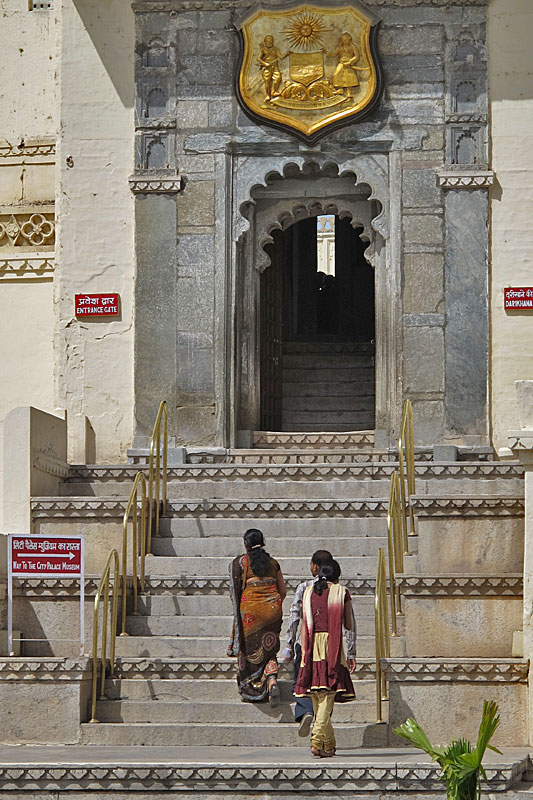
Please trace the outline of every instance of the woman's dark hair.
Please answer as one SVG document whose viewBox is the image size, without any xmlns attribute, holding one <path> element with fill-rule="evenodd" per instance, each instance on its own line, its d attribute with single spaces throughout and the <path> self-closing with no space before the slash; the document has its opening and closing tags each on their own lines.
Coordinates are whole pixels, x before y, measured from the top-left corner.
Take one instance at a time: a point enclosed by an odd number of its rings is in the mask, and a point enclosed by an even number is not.
<svg viewBox="0 0 533 800">
<path fill-rule="evenodd" d="M 331 561 L 323 565 L 320 569 L 318 578 L 313 587 L 314 592 L 320 595 L 327 587 L 328 582 L 336 582 L 339 578 L 341 574 L 341 569 L 339 563 L 335 560 L 331 560 Z"/>
<path fill-rule="evenodd" d="M 249 563 L 254 574 L 258 577 L 264 577 L 269 571 L 271 564 L 271 560 L 269 555 L 264 549 L 264 540 L 263 533 L 258 529 L 248 529 L 244 535 L 244 542 L 248 552 Z"/>
</svg>

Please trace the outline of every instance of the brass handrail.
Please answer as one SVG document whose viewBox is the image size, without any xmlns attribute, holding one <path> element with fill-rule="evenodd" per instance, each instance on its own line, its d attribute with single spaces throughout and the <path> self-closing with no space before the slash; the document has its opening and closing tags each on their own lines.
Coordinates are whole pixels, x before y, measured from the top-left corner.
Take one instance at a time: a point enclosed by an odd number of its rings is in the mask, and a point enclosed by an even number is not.
<svg viewBox="0 0 533 800">
<path fill-rule="evenodd" d="M 121 636 L 126 636 L 126 609 L 127 575 L 128 535 L 128 525 L 130 513 L 133 508 L 132 523 L 132 535 L 131 552 L 132 574 L 133 604 L 133 613 L 138 614 L 138 547 L 137 524 L 139 511 L 138 502 L 139 484 L 141 492 L 141 506 L 140 510 L 141 518 L 140 553 L 140 581 L 141 591 L 144 591 L 145 583 L 145 559 L 147 551 L 146 520 L 147 505 L 146 478 L 142 472 L 137 471 L 123 518 L 122 559 L 122 603 L 121 626 Z"/>
<path fill-rule="evenodd" d="M 396 471 L 391 476 L 389 499 L 387 515 L 387 529 L 388 551 L 391 618 L 392 635 L 397 636 L 397 624 L 396 619 L 397 615 L 402 613 L 401 596 L 399 588 L 396 584 L 396 574 L 404 572 L 403 550 L 402 509 L 400 491 L 400 479 Z"/>
<path fill-rule="evenodd" d="M 409 399 L 405 400 L 398 446 L 400 492 L 402 507 L 402 518 L 403 548 L 406 555 L 409 551 L 408 536 L 416 535 L 412 499 L 416 492 L 415 487 L 414 431 L 413 426 L 413 416 L 412 405 Z M 409 519 L 410 531 L 407 530 L 407 515 Z"/>
<path fill-rule="evenodd" d="M 154 535 L 158 535 L 160 514 L 165 515 L 167 498 L 167 471 L 168 449 L 168 406 L 166 401 L 161 401 L 153 430 L 150 448 L 149 473 L 149 488 L 148 492 L 149 504 L 149 510 L 147 551 L 151 553 L 152 524 L 154 500 L 155 500 L 155 516 Z M 160 465 L 161 455 L 161 423 L 163 419 L 162 478 Z M 154 465 L 154 450 L 155 452 L 155 468 Z M 161 483 L 162 485 L 161 498 L 160 493 Z M 155 496 L 154 493 L 154 481 L 155 483 Z"/>
<path fill-rule="evenodd" d="M 386 564 L 383 549 L 379 547 L 377 561 L 377 569 L 375 595 L 375 630 L 376 652 L 376 691 L 377 713 L 377 722 L 383 722 L 382 709 L 382 701 L 388 700 L 388 694 L 386 680 L 381 664 L 381 659 L 390 657 L 390 640 L 387 604 L 387 591 Z"/>
<path fill-rule="evenodd" d="M 104 691 L 106 672 L 107 654 L 109 595 L 109 587 L 111 566 L 113 562 L 113 589 L 111 610 L 110 661 L 112 675 L 114 671 L 119 588 L 120 582 L 120 569 L 118 550 L 112 549 L 109 555 L 99 585 L 94 602 L 93 623 L 92 677 L 92 691 L 91 722 L 98 722 L 96 716 L 98 661 L 98 615 L 100 603 L 103 595 L 102 641 L 100 699 L 105 697 Z"/>
</svg>

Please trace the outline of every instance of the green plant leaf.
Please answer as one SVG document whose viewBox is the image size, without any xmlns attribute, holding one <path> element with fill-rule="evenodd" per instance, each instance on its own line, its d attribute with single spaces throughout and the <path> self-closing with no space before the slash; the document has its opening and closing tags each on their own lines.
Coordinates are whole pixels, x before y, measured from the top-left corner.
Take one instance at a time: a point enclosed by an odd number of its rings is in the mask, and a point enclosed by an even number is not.
<svg viewBox="0 0 533 800">
<path fill-rule="evenodd" d="M 417 722 L 412 718 L 408 718 L 405 722 L 393 731 L 397 735 L 406 739 L 415 747 L 424 751 L 435 761 L 441 754 L 431 744 L 425 732 Z"/>
</svg>

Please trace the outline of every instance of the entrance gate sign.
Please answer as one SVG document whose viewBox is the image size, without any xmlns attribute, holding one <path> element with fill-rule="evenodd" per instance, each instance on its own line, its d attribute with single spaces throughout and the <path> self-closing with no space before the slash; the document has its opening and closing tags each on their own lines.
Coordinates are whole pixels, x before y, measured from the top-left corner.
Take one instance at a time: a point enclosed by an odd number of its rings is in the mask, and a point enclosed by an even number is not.
<svg viewBox="0 0 533 800">
<path fill-rule="evenodd" d="M 533 308 L 533 287 L 517 287 L 513 288 L 504 288 L 504 309 Z"/>
<path fill-rule="evenodd" d="M 106 293 L 104 294 L 89 294 L 87 295 L 75 294 L 75 313 L 76 317 L 84 316 L 85 317 L 107 317 L 119 315 L 119 293 Z"/>
<path fill-rule="evenodd" d="M 53 579 L 80 579 L 80 654 L 83 655 L 84 641 L 84 540 L 82 535 L 74 534 L 69 536 L 25 534 L 9 534 L 8 539 L 8 653 L 13 656 L 12 624 L 13 578 L 20 579 L 40 578 Z"/>
</svg>

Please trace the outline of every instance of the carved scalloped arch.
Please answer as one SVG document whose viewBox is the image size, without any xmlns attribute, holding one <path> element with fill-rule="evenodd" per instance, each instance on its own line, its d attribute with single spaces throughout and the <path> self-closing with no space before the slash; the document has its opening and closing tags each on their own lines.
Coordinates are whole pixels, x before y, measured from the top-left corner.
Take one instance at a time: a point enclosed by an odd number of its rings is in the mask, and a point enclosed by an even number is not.
<svg viewBox="0 0 533 800">
<path fill-rule="evenodd" d="M 235 242 L 249 230 L 255 207 L 254 189 L 268 186 L 276 181 L 302 174 L 347 177 L 353 177 L 354 186 L 366 185 L 370 192 L 368 199 L 377 201 L 381 207 L 381 212 L 371 221 L 371 227 L 387 240 L 389 232 L 389 160 L 387 154 L 357 154 L 349 158 L 336 161 L 320 154 L 276 158 L 268 161 L 268 168 L 265 172 L 265 158 L 245 158 L 236 160 L 234 172 L 234 196 L 236 212 L 233 219 L 233 237 Z"/>
<path fill-rule="evenodd" d="M 359 237 L 362 241 L 371 243 L 365 254 L 368 261 L 374 266 L 373 233 L 370 229 L 371 225 L 371 216 L 360 213 L 361 204 L 368 201 L 343 199 L 341 204 L 329 200 L 321 201 L 311 197 L 307 202 L 300 201 L 295 203 L 293 198 L 280 202 L 282 209 L 278 208 L 276 217 L 267 221 L 263 227 L 256 229 L 257 245 L 255 264 L 258 271 L 262 272 L 271 264 L 271 260 L 265 248 L 274 241 L 273 234 L 275 230 L 285 230 L 303 219 L 329 214 L 349 219 L 353 228 L 362 228 Z"/>
</svg>

